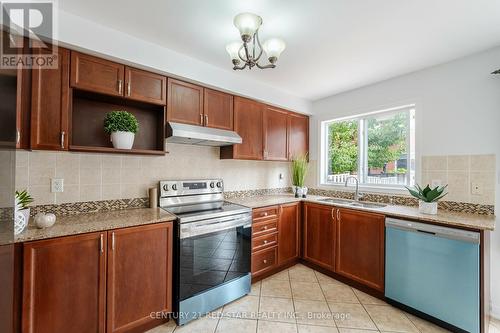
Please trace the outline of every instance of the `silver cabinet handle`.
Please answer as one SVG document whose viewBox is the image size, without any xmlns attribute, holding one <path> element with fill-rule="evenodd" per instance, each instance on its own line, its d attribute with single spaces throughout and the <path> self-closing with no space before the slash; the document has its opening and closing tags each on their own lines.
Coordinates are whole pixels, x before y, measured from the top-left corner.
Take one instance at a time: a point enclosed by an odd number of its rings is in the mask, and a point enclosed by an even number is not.
<svg viewBox="0 0 500 333">
<path fill-rule="evenodd" d="M 205 126 L 208 126 L 208 115 L 205 115 Z"/>
<path fill-rule="evenodd" d="M 115 234 L 116 233 L 112 232 L 112 251 L 116 250 L 115 249 Z"/>
<path fill-rule="evenodd" d="M 340 223 L 340 209 L 337 209 L 337 219 Z"/>
<path fill-rule="evenodd" d="M 61 149 L 65 149 L 65 131 L 62 131 L 61 134 Z"/>
<path fill-rule="evenodd" d="M 21 134 L 21 133 L 19 129 L 17 129 L 16 134 L 16 144 L 20 144 Z"/>
<path fill-rule="evenodd" d="M 335 215 L 334 217 L 335 212 L 335 208 L 332 208 L 331 213 L 332 220 L 335 220 Z"/>
<path fill-rule="evenodd" d="M 266 244 L 268 243 L 268 240 L 264 240 L 263 243 Z"/>
<path fill-rule="evenodd" d="M 130 82 L 127 82 L 127 96 L 130 96 L 131 94 L 131 86 Z"/>
<path fill-rule="evenodd" d="M 267 264 L 267 260 L 265 258 L 263 261 L 264 264 Z"/>
<path fill-rule="evenodd" d="M 102 234 L 100 234 L 100 253 L 104 253 L 104 235 Z"/>
<path fill-rule="evenodd" d="M 123 82 L 120 78 L 118 81 L 118 90 L 119 94 L 122 94 L 123 84 Z"/>
<path fill-rule="evenodd" d="M 203 125 L 203 114 L 200 114 L 200 125 Z"/>
</svg>

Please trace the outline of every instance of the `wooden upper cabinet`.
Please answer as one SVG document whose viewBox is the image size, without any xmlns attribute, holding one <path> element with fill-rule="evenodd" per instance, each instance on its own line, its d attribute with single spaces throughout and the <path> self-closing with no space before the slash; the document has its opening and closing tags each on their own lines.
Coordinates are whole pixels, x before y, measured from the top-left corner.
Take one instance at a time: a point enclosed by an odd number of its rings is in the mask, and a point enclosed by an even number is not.
<svg viewBox="0 0 500 333">
<path fill-rule="evenodd" d="M 304 205 L 304 244 L 303 255 L 306 260 L 333 271 L 335 267 L 335 218 L 335 208 L 330 206 L 306 203 Z"/>
<path fill-rule="evenodd" d="M 30 149 L 30 135 L 31 91 L 32 80 L 31 71 L 28 69 L 19 69 L 17 75 L 16 120 L 16 148 L 25 149 Z"/>
<path fill-rule="evenodd" d="M 287 130 L 288 112 L 286 111 L 271 107 L 267 107 L 264 113 L 263 120 L 264 155 L 264 160 L 284 161 L 288 160 Z"/>
<path fill-rule="evenodd" d="M 229 94 L 206 88 L 204 90 L 204 126 L 228 130 L 233 130 L 233 96 Z"/>
<path fill-rule="evenodd" d="M 166 104 L 167 78 L 161 75 L 137 69 L 126 66 L 125 69 L 125 97 L 135 100 L 157 104 L 164 105 Z"/>
<path fill-rule="evenodd" d="M 72 51 L 71 54 L 71 86 L 78 89 L 105 94 L 117 96 L 123 96 L 124 84 L 124 72 L 125 66 L 117 63 L 92 56 L 83 54 L 78 52 Z"/>
<path fill-rule="evenodd" d="M 105 332 L 105 300 L 106 232 L 101 233 L 94 233 L 24 243 L 24 253 L 22 331 L 30 333 L 77 332 Z"/>
<path fill-rule="evenodd" d="M 263 113 L 265 108 L 264 104 L 248 99 L 240 97 L 234 97 L 234 129 L 242 138 L 242 143 L 221 148 L 221 158 L 247 159 L 256 160 L 263 160 Z"/>
<path fill-rule="evenodd" d="M 309 149 L 309 117 L 300 114 L 290 113 L 288 117 L 288 157 L 290 161 L 295 157 L 300 155 L 307 154 Z"/>
<path fill-rule="evenodd" d="M 172 223 L 161 223 L 157 224 L 108 231 L 107 308 L 107 332 L 143 332 L 158 323 L 157 319 L 151 318 L 150 313 L 162 312 L 166 313 L 172 311 L 172 273 L 173 227 Z"/>
<path fill-rule="evenodd" d="M 196 125 L 203 125 L 203 87 L 177 80 L 169 78 L 168 81 L 167 116 L 167 121 Z"/>
<path fill-rule="evenodd" d="M 384 253 L 385 241 L 384 231 L 385 225 L 385 218 L 383 215 L 346 209 L 339 209 L 337 224 L 336 251 L 336 272 L 341 275 L 383 292 L 384 290 L 384 269 L 385 251 Z"/>
<path fill-rule="evenodd" d="M 300 203 L 293 203 L 280 206 L 281 213 L 279 218 L 278 227 L 278 264 L 282 264 L 295 259 L 299 257 L 300 243 Z"/>
<path fill-rule="evenodd" d="M 68 118 L 70 98 L 69 85 L 69 50 L 58 47 L 58 67 L 55 69 L 46 69 L 32 68 L 32 75 L 31 122 L 31 135 L 30 140 L 32 149 L 63 150 L 68 150 Z M 43 50 L 35 52 L 48 52 Z"/>
</svg>

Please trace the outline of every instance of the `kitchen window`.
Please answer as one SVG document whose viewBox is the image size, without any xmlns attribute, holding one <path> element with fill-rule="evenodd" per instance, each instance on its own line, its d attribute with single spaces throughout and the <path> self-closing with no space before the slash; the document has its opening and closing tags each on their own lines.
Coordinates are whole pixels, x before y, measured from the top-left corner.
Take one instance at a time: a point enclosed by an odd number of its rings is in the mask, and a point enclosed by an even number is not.
<svg viewBox="0 0 500 333">
<path fill-rule="evenodd" d="M 415 105 L 407 105 L 389 110 L 378 111 L 347 118 L 335 119 L 322 122 L 322 154 L 321 183 L 327 185 L 344 184 L 350 175 L 356 178 L 362 186 L 373 187 L 395 188 L 415 184 Z M 350 178 L 349 183 L 355 182 Z"/>
</svg>

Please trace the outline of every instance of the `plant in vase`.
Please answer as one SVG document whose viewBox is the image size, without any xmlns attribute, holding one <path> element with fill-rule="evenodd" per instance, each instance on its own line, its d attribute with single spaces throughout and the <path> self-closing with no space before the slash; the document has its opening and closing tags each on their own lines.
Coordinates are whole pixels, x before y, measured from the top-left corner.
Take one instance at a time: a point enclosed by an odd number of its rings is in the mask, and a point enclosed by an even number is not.
<svg viewBox="0 0 500 333">
<path fill-rule="evenodd" d="M 27 225 L 29 220 L 30 212 L 29 204 L 33 202 L 33 199 L 26 190 L 20 191 L 22 192 L 16 191 L 15 194 L 15 211 L 14 230 L 14 234 L 17 235 L 21 233 L 25 229 Z"/>
<path fill-rule="evenodd" d="M 139 125 L 137 120 L 135 116 L 129 112 L 125 111 L 114 111 L 107 113 L 104 122 L 104 129 L 110 136 L 114 148 L 121 149 L 131 149 L 133 145 L 135 135 L 139 129 Z"/>
<path fill-rule="evenodd" d="M 438 186 L 432 189 L 428 184 L 425 188 L 423 188 L 417 184 L 413 187 L 406 187 L 412 196 L 419 199 L 419 210 L 421 213 L 434 215 L 437 214 L 438 205 L 438 201 L 449 193 L 444 191 L 448 185 L 442 186 Z"/>
<path fill-rule="evenodd" d="M 295 197 L 306 197 L 307 193 L 307 187 L 304 186 L 305 180 L 308 170 L 309 165 L 308 162 L 307 155 L 301 155 L 293 159 L 291 167 L 293 191 L 294 191 Z"/>
</svg>

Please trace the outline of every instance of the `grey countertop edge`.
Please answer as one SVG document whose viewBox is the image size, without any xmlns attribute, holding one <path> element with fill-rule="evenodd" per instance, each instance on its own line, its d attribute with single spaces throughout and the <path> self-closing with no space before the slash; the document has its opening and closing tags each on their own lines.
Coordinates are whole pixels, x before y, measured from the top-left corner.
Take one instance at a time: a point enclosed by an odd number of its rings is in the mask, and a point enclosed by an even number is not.
<svg viewBox="0 0 500 333">
<path fill-rule="evenodd" d="M 17 243 L 61 237 L 96 232 L 100 232 L 149 224 L 172 221 L 176 219 L 175 216 L 159 208 L 139 208 L 135 209 L 129 209 L 101 212 L 85 213 L 74 215 L 57 216 L 55 225 L 51 227 L 42 229 L 38 229 L 31 217 L 28 226 L 23 232 L 18 235 L 14 236 L 14 242 Z"/>
<path fill-rule="evenodd" d="M 356 207 L 319 201 L 328 197 L 314 196 L 309 196 L 306 198 L 296 198 L 292 195 L 267 195 L 239 198 L 228 199 L 228 201 L 246 206 L 252 208 L 259 208 L 269 206 L 303 201 L 307 202 L 333 206 L 337 207 L 382 214 L 390 217 L 417 220 L 417 221 L 443 225 L 447 226 L 477 230 L 493 231 L 495 227 L 496 216 L 453 212 L 451 211 L 439 210 L 437 215 L 431 215 L 419 213 L 417 207 L 390 205 L 380 208 L 374 208 Z"/>
</svg>

